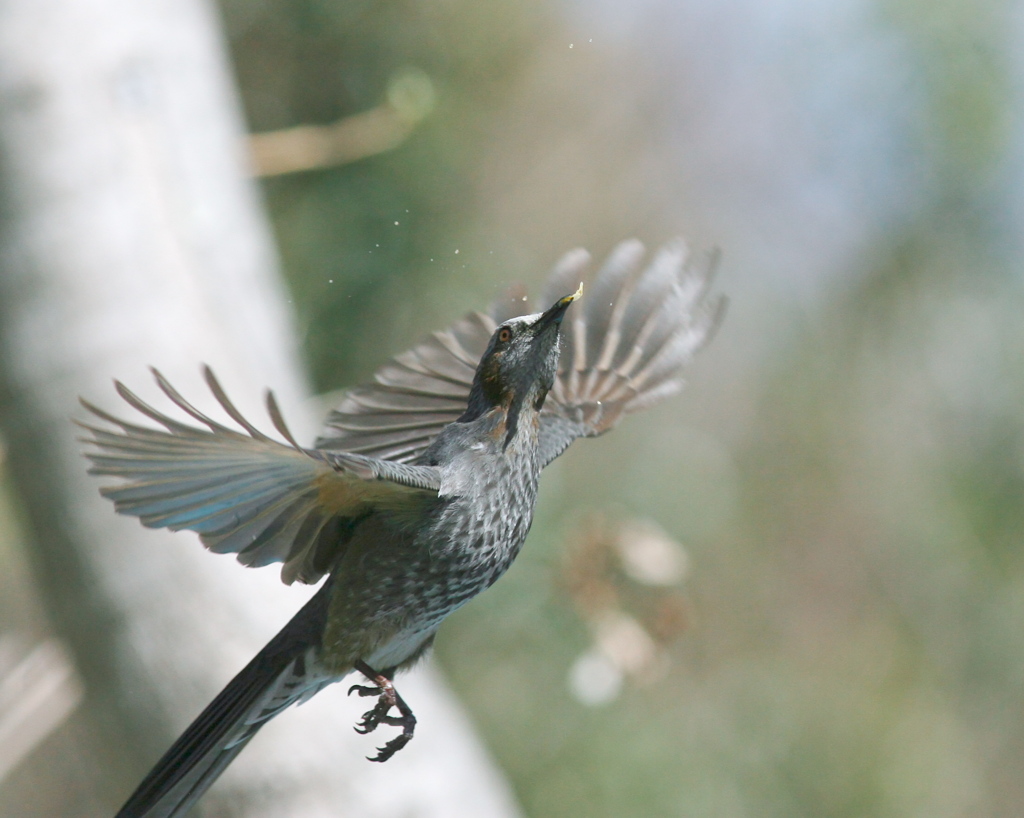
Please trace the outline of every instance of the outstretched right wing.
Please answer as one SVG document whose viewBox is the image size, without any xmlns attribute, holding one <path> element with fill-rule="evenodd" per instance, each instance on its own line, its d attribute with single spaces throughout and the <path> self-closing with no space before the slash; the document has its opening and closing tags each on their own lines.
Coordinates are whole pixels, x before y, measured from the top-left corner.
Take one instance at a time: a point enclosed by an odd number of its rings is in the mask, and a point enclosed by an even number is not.
<svg viewBox="0 0 1024 818">
<path fill-rule="evenodd" d="M 175 420 L 149 406 L 118 382 L 117 393 L 132 407 L 161 425 L 161 430 L 125 422 L 83 400 L 85 408 L 118 430 L 81 423 L 92 435 L 84 441 L 96 448 L 86 454 L 92 462 L 90 473 L 124 478 L 125 483 L 100 489 L 120 513 L 138 517 L 146 527 L 195 530 L 208 549 L 220 553 L 237 553 L 239 561 L 251 567 L 281 561 L 283 581 L 316 582 L 338 557 L 355 522 L 375 508 L 404 508 L 436 498 L 440 483 L 438 469 L 380 460 L 346 452 L 322 452 L 300 448 L 286 427 L 272 394 L 266 398 L 273 423 L 290 445 L 273 440 L 251 425 L 229 400 L 210 369 L 205 369 L 207 384 L 226 413 L 246 431 L 247 435 L 216 422 L 187 402 L 155 369 L 157 384 L 176 405 L 208 428 L 202 429 Z"/>
<path fill-rule="evenodd" d="M 645 249 L 637 240 L 618 244 L 563 324 L 560 369 L 542 414 L 541 457 L 546 465 L 578 437 L 599 435 L 616 425 L 625 414 L 645 408 L 682 389 L 682 371 L 693 355 L 709 340 L 724 310 L 724 298 L 706 299 L 716 257 L 708 256 L 704 264 L 690 265 L 685 244 L 681 240 L 664 246 L 646 268 L 641 266 Z M 421 454 L 445 425 L 456 420 L 465 409 L 476 367 L 496 326 L 509 318 L 535 311 L 524 296 L 510 296 L 492 306 L 489 314 L 475 312 L 397 357 L 376 372 L 372 382 L 348 391 L 315 446 L 322 449 L 348 451 L 399 462 L 411 462 Z M 576 289 L 591 259 L 584 250 L 567 252 L 551 273 L 539 309 Z"/>
<path fill-rule="evenodd" d="M 548 464 L 578 438 L 598 436 L 616 426 L 626 414 L 645 409 L 682 390 L 684 367 L 711 338 L 725 311 L 725 298 L 706 299 L 718 255 L 708 255 L 703 265 L 690 265 L 687 246 L 680 240 L 663 246 L 645 269 L 640 266 L 645 251 L 640 241 L 623 241 L 606 261 L 578 308 L 570 312 L 563 325 L 560 370 L 541 416 L 540 443 L 541 464 Z M 542 303 L 555 300 L 562 291 L 572 291 L 574 270 L 566 268 L 551 274 Z"/>
</svg>

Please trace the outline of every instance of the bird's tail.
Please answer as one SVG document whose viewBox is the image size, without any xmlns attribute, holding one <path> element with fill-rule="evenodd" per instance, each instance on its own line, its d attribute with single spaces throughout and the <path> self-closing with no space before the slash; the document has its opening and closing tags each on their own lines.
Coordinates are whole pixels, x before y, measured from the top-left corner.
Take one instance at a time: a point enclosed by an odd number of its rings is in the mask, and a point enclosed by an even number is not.
<svg viewBox="0 0 1024 818">
<path fill-rule="evenodd" d="M 171 818 L 185 814 L 222 773 L 260 728 L 265 723 L 292 704 L 305 700 L 338 678 L 316 673 L 315 653 L 320 643 L 327 608 L 329 581 L 203 711 L 156 764 L 117 814 L 116 818 Z"/>
</svg>

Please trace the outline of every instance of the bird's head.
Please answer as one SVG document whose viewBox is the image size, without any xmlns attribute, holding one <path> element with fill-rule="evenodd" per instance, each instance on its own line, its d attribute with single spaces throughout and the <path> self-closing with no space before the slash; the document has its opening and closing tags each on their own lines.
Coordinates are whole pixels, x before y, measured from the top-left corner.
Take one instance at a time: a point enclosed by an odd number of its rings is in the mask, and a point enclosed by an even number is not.
<svg viewBox="0 0 1024 818">
<path fill-rule="evenodd" d="M 582 295 L 582 283 L 575 293 L 560 299 L 544 312 L 517 317 L 504 322 L 496 329 L 477 367 L 467 409 L 461 420 L 470 421 L 497 407 L 506 409 L 505 446 L 514 438 L 522 410 L 539 412 L 554 381 L 559 359 L 559 328 L 568 306 Z"/>
</svg>

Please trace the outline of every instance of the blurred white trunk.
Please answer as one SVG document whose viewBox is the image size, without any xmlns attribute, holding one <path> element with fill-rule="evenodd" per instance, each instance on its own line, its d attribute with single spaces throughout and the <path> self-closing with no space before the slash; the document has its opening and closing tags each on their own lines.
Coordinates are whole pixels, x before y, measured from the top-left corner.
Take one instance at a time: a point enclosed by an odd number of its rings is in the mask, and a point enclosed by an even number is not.
<svg viewBox="0 0 1024 818">
<path fill-rule="evenodd" d="M 72 649 L 88 690 L 85 705 L 113 761 L 104 781 L 91 782 L 113 808 L 177 733 L 304 601 L 309 590 L 280 586 L 275 568 L 253 571 L 203 551 L 193 535 L 146 531 L 134 521 L 117 517 L 86 472 L 69 420 L 78 394 L 117 410 L 109 378 L 120 377 L 147 399 L 159 400 L 144 367 L 155 364 L 191 399 L 208 406 L 198 373 L 199 362 L 210 362 L 242 409 L 257 418 L 262 387 L 273 386 L 296 433 L 308 437 L 313 425 L 305 415 L 304 387 L 269 232 L 241 154 L 241 121 L 213 8 L 206 0 L 2 0 L 0 14 L 0 409 L 11 474 L 33 530 L 33 558 L 51 615 Z M 465 719 L 428 670 L 400 687 L 421 718 L 418 739 L 386 766 L 364 761 L 381 739 L 356 736 L 351 727 L 367 702 L 346 699 L 340 685 L 274 721 L 257 738 L 204 801 L 205 812 L 249 816 L 509 816 L 516 813 L 504 784 L 473 738 Z M 63 787 L 60 770 L 38 772 L 41 786 Z"/>
</svg>

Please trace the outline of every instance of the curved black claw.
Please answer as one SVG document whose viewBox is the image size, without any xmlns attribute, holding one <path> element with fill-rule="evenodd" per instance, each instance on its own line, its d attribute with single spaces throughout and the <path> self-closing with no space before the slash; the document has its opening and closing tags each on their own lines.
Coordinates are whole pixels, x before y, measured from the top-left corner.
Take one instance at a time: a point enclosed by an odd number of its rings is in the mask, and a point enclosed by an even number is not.
<svg viewBox="0 0 1024 818">
<path fill-rule="evenodd" d="M 403 733 L 385 744 L 383 748 L 378 748 L 378 754 L 373 757 L 366 757 L 369 761 L 382 763 L 390 759 L 396 753 L 404 747 L 413 737 L 412 732 L 407 733 Z"/>
<path fill-rule="evenodd" d="M 376 757 L 368 757 L 369 761 L 382 762 L 387 761 L 413 738 L 416 723 L 416 719 L 411 710 L 394 688 L 393 684 L 387 676 L 377 673 L 365 663 L 356 663 L 356 668 L 376 685 L 372 686 L 353 685 L 348 693 L 357 692 L 361 696 L 379 695 L 377 704 L 370 710 L 365 713 L 354 728 L 357 733 L 364 734 L 372 732 L 381 724 L 403 727 L 403 732 L 380 748 Z M 389 715 L 392 708 L 396 708 L 400 715 L 396 716 Z"/>
<path fill-rule="evenodd" d="M 379 686 L 366 686 L 357 684 L 351 686 L 348 691 L 347 695 L 351 696 L 353 692 L 357 692 L 360 697 L 380 696 L 383 691 Z"/>
</svg>

